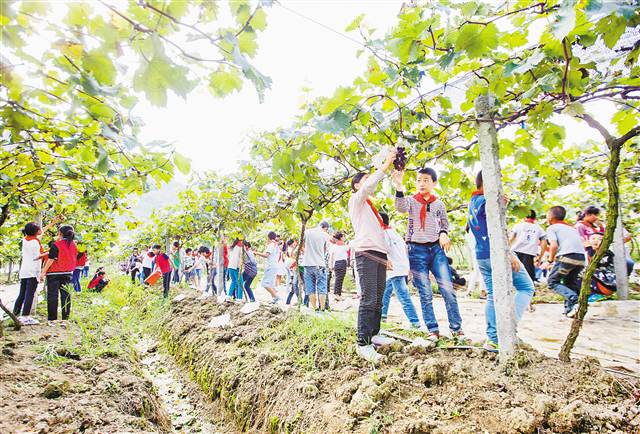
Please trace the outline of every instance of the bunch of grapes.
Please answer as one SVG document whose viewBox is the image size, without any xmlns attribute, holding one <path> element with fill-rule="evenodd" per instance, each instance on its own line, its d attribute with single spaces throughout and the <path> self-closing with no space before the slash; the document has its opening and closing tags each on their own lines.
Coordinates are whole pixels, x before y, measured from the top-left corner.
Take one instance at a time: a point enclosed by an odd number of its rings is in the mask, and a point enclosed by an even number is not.
<svg viewBox="0 0 640 434">
<path fill-rule="evenodd" d="M 396 170 L 400 171 L 404 170 L 406 165 L 407 159 L 404 146 L 398 146 L 397 149 L 396 147 L 397 151 L 396 157 L 393 163 Z"/>
</svg>

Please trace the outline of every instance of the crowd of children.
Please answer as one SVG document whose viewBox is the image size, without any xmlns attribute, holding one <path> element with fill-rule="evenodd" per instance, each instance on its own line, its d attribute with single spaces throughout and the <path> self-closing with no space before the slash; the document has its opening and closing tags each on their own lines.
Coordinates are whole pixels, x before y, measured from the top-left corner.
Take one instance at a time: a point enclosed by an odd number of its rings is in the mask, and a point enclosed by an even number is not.
<svg viewBox="0 0 640 434">
<path fill-rule="evenodd" d="M 378 212 L 370 198 L 393 164 L 396 152 L 391 150 L 373 174 L 357 173 L 351 183 L 353 193 L 348 204 L 349 217 L 353 226 L 353 239 L 348 244 L 343 232 L 332 232 L 328 221 L 306 230 L 301 244 L 294 238 L 282 238 L 274 232 L 267 233 L 263 250 L 255 250 L 250 242 L 239 236 L 228 245 L 223 237 L 219 248 L 184 248 L 177 240 L 166 250 L 158 243 L 141 250 L 135 248 L 122 268 L 134 282 L 149 285 L 161 280 L 164 298 L 168 297 L 171 285 L 183 282 L 201 291 L 203 298 L 221 294 L 229 301 L 256 301 L 252 285 L 259 274 L 258 258 L 264 259 L 260 286 L 269 294 L 273 303 L 280 302 L 280 294 L 288 293 L 285 304 L 292 304 L 294 295 L 298 302 L 317 312 L 329 309 L 331 291 L 333 302 L 342 302 L 345 277 L 351 266 L 356 284 L 355 298 L 359 298 L 357 329 L 357 353 L 374 363 L 382 357 L 375 348 L 394 341 L 380 333 L 380 322 L 387 317 L 391 296 L 395 294 L 412 327 L 425 329 L 431 341 L 440 339 L 440 327 L 433 309 L 432 275 L 444 302 L 451 336 L 460 343 L 466 342 L 455 287 L 465 286 L 465 280 L 457 274 L 447 253 L 451 245 L 449 234 L 450 227 L 444 202 L 433 194 L 438 178 L 436 171 L 430 168 L 416 170 L 416 194 L 407 195 L 403 185 L 405 171 L 393 170 L 391 177 L 395 192 L 395 211 L 407 215 L 407 233 L 403 238 L 389 224 L 389 214 Z M 599 219 L 600 209 L 590 206 L 581 213 L 575 226 L 566 222 L 566 210 L 561 206 L 551 206 L 546 215 L 548 226 L 545 230 L 538 224 L 533 210 L 510 230 L 512 278 L 516 321 L 520 320 L 531 302 L 535 289 L 534 283 L 547 273 L 547 286 L 564 298 L 564 315 L 575 316 L 584 267 L 600 246 L 604 229 Z M 56 219 L 43 229 L 33 222 L 25 225 L 20 276 L 20 291 L 13 310 L 25 324 L 38 323 L 31 315 L 34 297 L 39 282 L 46 281 L 48 318 L 50 324 L 58 319 L 58 298 L 61 304 L 62 322 L 68 319 L 71 307 L 70 287 L 80 292 L 80 278 L 87 265 L 87 249 L 76 244 L 74 229 L 68 225 L 59 226 L 57 237 L 45 251 L 40 242 L 41 235 L 61 219 Z M 484 348 L 490 351 L 499 351 L 493 291 L 491 253 L 483 179 L 480 171 L 468 207 L 467 229 L 474 244 L 474 261 L 486 289 L 486 340 Z M 613 253 L 608 250 L 599 264 L 591 283 L 592 301 L 611 296 L 616 290 Z M 89 284 L 89 290 L 100 291 L 109 283 L 105 270 L 99 267 Z M 418 292 L 419 310 L 414 306 L 409 290 L 410 280 Z M 630 274 L 634 264 L 627 258 Z M 417 312 L 421 312 L 423 326 Z"/>
</svg>

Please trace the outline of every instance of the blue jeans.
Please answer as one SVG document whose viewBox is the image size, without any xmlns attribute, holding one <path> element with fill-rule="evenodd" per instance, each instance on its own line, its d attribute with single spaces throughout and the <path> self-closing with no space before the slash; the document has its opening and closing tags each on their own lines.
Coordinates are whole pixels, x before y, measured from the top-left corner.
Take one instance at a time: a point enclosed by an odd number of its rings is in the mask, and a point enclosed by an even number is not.
<svg viewBox="0 0 640 434">
<path fill-rule="evenodd" d="M 406 276 L 398 276 L 387 279 L 383 298 L 382 317 L 386 319 L 388 311 L 391 297 L 394 290 L 395 290 L 398 300 L 401 304 L 405 314 L 412 325 L 419 326 L 419 319 L 416 311 L 411 299 L 406 281 Z"/>
<path fill-rule="evenodd" d="M 255 302 L 255 297 L 252 291 L 251 286 L 252 283 L 255 278 L 255 276 L 252 277 L 248 276 L 244 273 L 243 273 L 241 278 L 244 282 L 244 290 L 246 291 L 247 295 L 247 296 L 251 302 Z"/>
<path fill-rule="evenodd" d="M 548 281 L 548 285 L 552 290 L 561 295 L 564 299 L 564 312 L 567 313 L 578 303 L 578 298 L 582 282 L 581 274 L 584 268 L 584 262 L 585 258 L 583 254 L 573 253 L 557 257 L 555 262 L 549 274 Z"/>
<path fill-rule="evenodd" d="M 80 277 L 83 270 L 78 268 L 77 268 L 73 270 L 72 279 L 72 281 L 75 292 L 81 292 L 81 290 Z"/>
<path fill-rule="evenodd" d="M 423 319 L 429 331 L 433 333 L 439 332 L 439 328 L 432 305 L 433 294 L 429 277 L 429 271 L 433 274 L 445 303 L 449 323 L 449 327 L 452 332 L 460 331 L 462 322 L 452 281 L 452 277 L 447 258 L 444 251 L 440 245 L 435 243 L 429 245 L 408 243 L 408 251 L 411 271 L 413 275 L 413 284 L 418 290 L 421 304 Z"/>
<path fill-rule="evenodd" d="M 496 324 L 495 304 L 493 294 L 491 259 L 478 259 L 479 270 L 483 277 L 487 291 L 487 299 L 485 307 L 485 313 L 487 326 L 486 333 L 489 340 L 498 344 L 498 338 Z M 516 322 L 518 322 L 529 305 L 535 290 L 533 282 L 523 264 L 519 260 L 520 266 L 519 271 L 512 271 L 512 277 L 513 285 L 516 289 L 515 298 L 515 308 Z"/>
<path fill-rule="evenodd" d="M 228 295 L 237 299 L 240 300 L 242 299 L 243 291 L 243 287 L 241 279 L 239 275 L 239 270 L 237 269 L 229 268 L 228 270 L 231 280 L 231 284 L 229 288 Z"/>
<path fill-rule="evenodd" d="M 305 293 L 308 295 L 314 294 L 323 295 L 327 295 L 327 271 L 326 267 L 314 266 L 304 266 L 304 275 Z"/>
<path fill-rule="evenodd" d="M 212 294 L 217 294 L 217 287 L 215 283 L 215 279 L 217 275 L 217 268 L 212 268 L 210 274 L 205 291 L 206 292 L 208 292 L 211 287 L 212 291 Z"/>
</svg>

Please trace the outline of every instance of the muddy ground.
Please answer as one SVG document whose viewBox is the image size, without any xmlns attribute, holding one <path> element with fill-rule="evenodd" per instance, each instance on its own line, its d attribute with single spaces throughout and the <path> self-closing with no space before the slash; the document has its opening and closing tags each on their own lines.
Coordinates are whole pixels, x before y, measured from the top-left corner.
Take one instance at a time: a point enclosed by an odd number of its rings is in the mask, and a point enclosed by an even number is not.
<svg viewBox="0 0 640 434">
<path fill-rule="evenodd" d="M 602 369 L 597 361 L 590 358 L 567 364 L 546 357 L 530 348 L 522 351 L 511 365 L 504 368 L 497 365 L 495 355 L 479 350 L 437 350 L 426 351 L 400 346 L 385 349 L 388 354 L 386 363 L 376 368 L 356 358 L 353 348 L 355 334 L 352 323 L 330 316 L 305 316 L 295 312 L 284 312 L 278 307 L 263 305 L 258 311 L 244 315 L 238 305 L 218 305 L 214 299 L 198 300 L 195 293 L 188 293 L 186 299 L 173 303 L 171 310 L 165 317 L 163 339 L 169 350 L 199 384 L 217 406 L 220 417 L 234 421 L 238 430 L 251 432 L 360 433 L 453 433 L 478 432 L 505 433 L 598 432 L 619 433 L 638 432 L 640 425 L 638 383 L 626 378 L 614 377 Z M 207 326 L 213 318 L 225 314 L 230 314 L 231 324 L 225 328 L 211 328 Z"/>
<path fill-rule="evenodd" d="M 103 433 L 132 432 L 136 433 L 167 432 L 171 426 L 168 416 L 151 387 L 151 383 L 138 375 L 139 369 L 133 361 L 120 357 L 110 357 L 106 354 L 99 358 L 85 358 L 69 352 L 69 331 L 59 326 L 52 327 L 45 325 L 23 327 L 18 333 L 5 328 L 5 335 L 0 341 L 0 433 Z"/>
</svg>

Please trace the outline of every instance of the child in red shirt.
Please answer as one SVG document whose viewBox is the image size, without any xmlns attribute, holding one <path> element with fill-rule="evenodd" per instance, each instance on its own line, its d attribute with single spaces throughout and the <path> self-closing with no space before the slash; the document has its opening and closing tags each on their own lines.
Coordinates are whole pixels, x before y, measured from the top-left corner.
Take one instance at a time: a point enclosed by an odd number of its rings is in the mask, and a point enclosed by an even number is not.
<svg viewBox="0 0 640 434">
<path fill-rule="evenodd" d="M 163 252 L 160 245 L 157 244 L 152 247 L 152 250 L 155 255 L 155 264 L 153 272 L 156 272 L 156 270 L 160 270 L 163 278 L 163 293 L 164 299 L 168 297 L 170 285 L 171 277 L 171 270 L 170 259 L 168 255 Z"/>
</svg>

